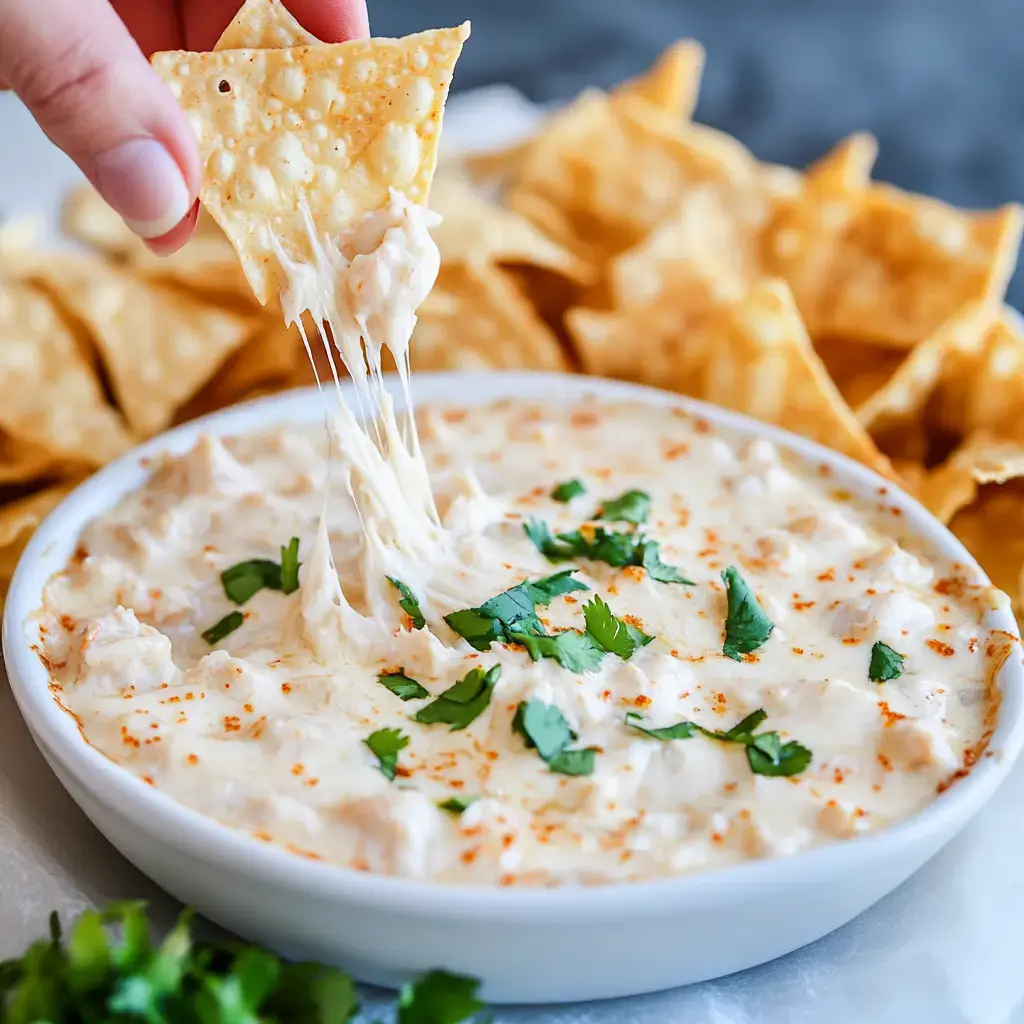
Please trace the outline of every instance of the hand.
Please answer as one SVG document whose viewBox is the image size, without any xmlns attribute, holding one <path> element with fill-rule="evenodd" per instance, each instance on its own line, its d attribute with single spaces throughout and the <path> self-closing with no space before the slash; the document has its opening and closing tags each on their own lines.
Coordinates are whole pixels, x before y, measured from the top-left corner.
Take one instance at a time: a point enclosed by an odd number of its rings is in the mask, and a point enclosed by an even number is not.
<svg viewBox="0 0 1024 1024">
<path fill-rule="evenodd" d="M 105 199 L 154 250 L 166 255 L 186 242 L 195 224 L 201 169 L 196 143 L 186 116 L 145 58 L 156 50 L 184 48 L 210 50 L 239 7 L 240 0 L 0 0 L 0 83 L 7 83 L 21 98 L 50 139 L 73 159 Z M 286 5 L 309 32 L 332 43 L 369 34 L 365 0 L 285 0 Z"/>
</svg>

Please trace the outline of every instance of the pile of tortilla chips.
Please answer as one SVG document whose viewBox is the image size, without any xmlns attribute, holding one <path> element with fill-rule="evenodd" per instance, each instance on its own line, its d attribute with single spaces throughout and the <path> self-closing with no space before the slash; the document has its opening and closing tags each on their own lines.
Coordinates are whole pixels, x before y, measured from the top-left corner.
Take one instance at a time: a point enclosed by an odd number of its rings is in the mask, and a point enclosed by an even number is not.
<svg viewBox="0 0 1024 1024">
<path fill-rule="evenodd" d="M 1003 302 L 1016 261 L 1024 215 L 1018 205 L 972 213 L 871 180 L 877 145 L 869 135 L 853 135 L 804 171 L 760 163 L 737 139 L 691 121 L 703 65 L 702 47 L 684 40 L 669 48 L 645 75 L 607 93 L 591 89 L 547 119 L 532 138 L 510 150 L 443 159 L 429 201 L 445 220 L 435 233 L 443 263 L 436 288 L 422 308 L 412 347 L 413 369 L 567 369 L 633 380 L 707 399 L 803 434 L 865 463 L 913 492 L 957 533 L 1024 613 L 1024 417 L 1024 321 Z M 6 580 L 35 523 L 76 481 L 135 442 L 175 423 L 252 396 L 312 382 L 312 372 L 298 337 L 255 301 L 232 245 L 205 213 L 193 240 L 169 260 L 153 257 L 90 190 L 68 199 L 64 226 L 87 253 L 41 253 L 17 230 L 0 231 L 0 496 L 0 582 Z M 237 23 L 219 47 L 311 45 L 273 0 L 248 0 L 249 24 Z"/>
</svg>

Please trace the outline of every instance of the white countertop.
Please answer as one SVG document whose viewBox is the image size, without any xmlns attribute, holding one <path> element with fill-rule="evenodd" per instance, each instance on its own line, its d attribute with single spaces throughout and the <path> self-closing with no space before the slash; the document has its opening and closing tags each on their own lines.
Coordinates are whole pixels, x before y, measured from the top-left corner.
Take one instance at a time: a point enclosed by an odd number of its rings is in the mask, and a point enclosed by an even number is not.
<svg viewBox="0 0 1024 1024">
<path fill-rule="evenodd" d="M 586 1006 L 508 1010 L 498 1015 L 499 1024 L 889 1024 L 1024 1024 L 1024 761 L 987 808 L 959 838 L 897 892 L 841 930 L 815 944 L 765 966 L 710 983 L 648 997 Z M 0 960 L 19 951 L 46 931 L 46 918 L 53 908 L 70 918 L 86 906 L 123 898 L 148 898 L 156 921 L 165 926 L 177 910 L 176 904 L 124 860 L 89 823 L 51 773 L 25 729 L 4 678 L 0 680 Z M 78 174 L 48 143 L 10 94 L 0 94 L 0 132 L 6 156 L 0 158 L 0 216 L 34 214 L 52 228 L 56 203 Z M 477 146 L 496 145 L 529 129 L 536 112 L 517 94 L 499 88 L 455 97 L 449 105 L 445 136 L 449 144 L 472 138 Z M 367 1000 L 369 1019 L 391 1003 L 390 998 L 371 994 Z M 736 927 L 770 927 L 770 922 L 737 920 Z"/>
</svg>

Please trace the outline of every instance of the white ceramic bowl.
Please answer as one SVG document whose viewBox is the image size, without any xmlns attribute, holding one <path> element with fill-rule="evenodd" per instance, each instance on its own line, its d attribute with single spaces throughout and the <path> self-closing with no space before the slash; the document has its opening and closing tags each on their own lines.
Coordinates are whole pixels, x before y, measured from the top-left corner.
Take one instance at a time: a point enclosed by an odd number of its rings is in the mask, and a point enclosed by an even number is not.
<svg viewBox="0 0 1024 1024">
<path fill-rule="evenodd" d="M 281 422 L 319 422 L 324 412 L 318 393 L 313 388 L 260 400 L 184 426 L 141 446 L 82 485 L 42 524 L 22 558 L 10 590 L 3 625 L 4 654 L 14 694 L 38 746 L 67 790 L 105 836 L 133 863 L 172 894 L 242 936 L 292 955 L 337 962 L 365 981 L 391 986 L 438 965 L 484 979 L 484 997 L 495 1002 L 569 1001 L 628 995 L 700 981 L 760 964 L 823 936 L 885 896 L 927 861 L 979 810 L 1006 776 L 1024 740 L 1021 659 L 1008 658 L 999 680 L 1004 695 L 989 756 L 921 813 L 878 834 L 817 848 L 787 859 L 752 862 L 710 873 L 626 885 L 529 891 L 459 887 L 377 877 L 306 860 L 228 828 L 170 800 L 83 742 L 72 718 L 58 708 L 47 688 L 48 675 L 31 646 L 35 639 L 28 617 L 40 604 L 43 585 L 70 557 L 83 526 L 145 480 L 144 456 L 188 449 L 200 432 L 236 433 Z M 869 497 L 882 482 L 872 472 L 815 444 L 732 413 L 647 388 L 585 377 L 514 373 L 420 376 L 414 381 L 417 400 L 478 404 L 509 396 L 562 400 L 590 395 L 688 407 L 723 427 L 770 438 L 783 447 L 831 467 L 842 486 Z M 907 526 L 950 559 L 974 565 L 958 541 L 914 501 L 890 488 L 889 500 L 903 509 Z M 992 626 L 1018 635 L 1009 611 L 992 615 Z"/>
</svg>

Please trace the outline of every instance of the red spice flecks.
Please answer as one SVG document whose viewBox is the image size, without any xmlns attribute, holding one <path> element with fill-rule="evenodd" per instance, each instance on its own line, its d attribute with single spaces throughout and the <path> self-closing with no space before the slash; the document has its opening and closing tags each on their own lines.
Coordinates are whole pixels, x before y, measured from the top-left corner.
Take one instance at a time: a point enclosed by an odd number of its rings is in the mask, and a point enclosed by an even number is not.
<svg viewBox="0 0 1024 1024">
<path fill-rule="evenodd" d="M 186 760 L 189 765 L 194 765 L 198 763 L 199 759 L 197 755 L 192 753 L 187 756 Z"/>
<path fill-rule="evenodd" d="M 925 645 L 940 656 L 945 657 L 952 657 L 956 654 L 953 646 L 933 638 L 925 640 Z"/>
<path fill-rule="evenodd" d="M 799 612 L 815 607 L 816 602 L 812 600 L 808 600 L 804 601 L 793 601 L 792 605 L 793 610 Z"/>
<path fill-rule="evenodd" d="M 858 637 L 845 637 L 842 639 L 842 643 L 847 646 L 854 646 L 858 645 L 862 642 L 862 638 Z"/>
<path fill-rule="evenodd" d="M 896 722 L 907 717 L 901 713 L 893 712 L 886 701 L 879 701 L 877 703 L 885 723 L 885 727 L 890 726 Z"/>
<path fill-rule="evenodd" d="M 833 568 L 829 568 L 817 576 L 817 580 L 820 582 L 829 582 L 835 580 L 835 572 Z"/>
</svg>

